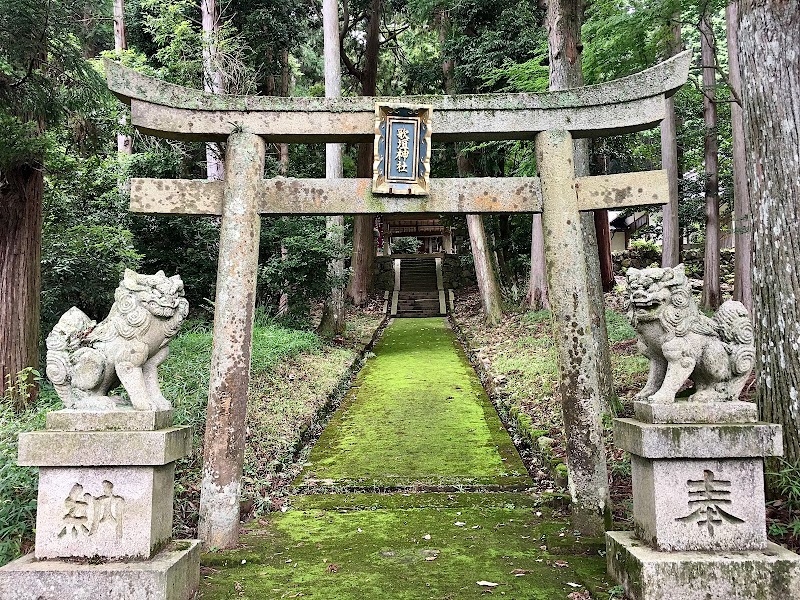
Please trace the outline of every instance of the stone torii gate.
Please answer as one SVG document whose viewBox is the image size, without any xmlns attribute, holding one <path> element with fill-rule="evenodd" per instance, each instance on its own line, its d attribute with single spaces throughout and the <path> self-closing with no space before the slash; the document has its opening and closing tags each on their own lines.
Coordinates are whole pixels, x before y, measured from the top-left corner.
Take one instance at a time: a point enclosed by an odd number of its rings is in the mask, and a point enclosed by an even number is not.
<svg viewBox="0 0 800 600">
<path fill-rule="evenodd" d="M 665 100 L 686 82 L 691 57 L 687 51 L 648 70 L 609 83 L 541 94 L 504 94 L 379 98 L 380 102 L 431 105 L 434 142 L 535 139 L 539 178 L 506 178 L 432 179 L 426 196 L 373 195 L 370 179 L 264 179 L 265 142 L 309 143 L 368 142 L 375 136 L 375 97 L 333 99 L 288 97 L 220 96 L 165 83 L 106 60 L 105 66 L 109 88 L 131 108 L 131 123 L 143 133 L 171 139 L 227 142 L 224 181 L 135 179 L 131 183 L 131 211 L 175 215 L 218 215 L 222 216 L 208 411 L 209 415 L 203 470 L 200 535 L 207 546 L 230 547 L 238 542 L 239 498 L 244 442 L 236 433 L 244 430 L 249 373 L 260 225 L 260 214 L 326 215 L 387 213 L 489 213 L 542 212 L 548 283 L 558 360 L 574 515 L 601 523 L 608 512 L 607 473 L 580 458 L 602 441 L 597 359 L 591 331 L 589 282 L 579 211 L 667 203 L 668 195 L 667 173 L 660 171 L 575 178 L 572 139 L 641 131 L 658 125 L 665 115 Z"/>
</svg>

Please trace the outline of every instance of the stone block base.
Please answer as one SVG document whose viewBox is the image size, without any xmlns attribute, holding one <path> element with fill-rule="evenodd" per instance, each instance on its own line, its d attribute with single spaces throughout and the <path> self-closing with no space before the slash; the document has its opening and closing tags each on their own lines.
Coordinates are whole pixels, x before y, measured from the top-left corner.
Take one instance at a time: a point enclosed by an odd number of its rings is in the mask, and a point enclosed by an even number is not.
<svg viewBox="0 0 800 600">
<path fill-rule="evenodd" d="M 765 549 L 767 544 L 763 478 L 763 463 L 761 458 L 652 460 L 632 455 L 633 512 L 635 533 L 643 542 L 660 551 L 740 551 Z"/>
<path fill-rule="evenodd" d="M 606 537 L 608 573 L 623 586 L 627 595 L 634 600 L 787 600 L 798 597 L 800 586 L 800 556 L 772 543 L 764 551 L 728 552 L 717 553 L 705 552 L 659 552 L 651 549 L 628 532 L 607 532 Z"/>
<path fill-rule="evenodd" d="M 654 404 L 642 401 L 633 402 L 635 418 L 640 421 L 652 424 L 719 424 L 754 423 L 758 421 L 757 408 L 755 403 L 741 401 L 719 402 L 708 403 L 680 401 L 667 404 Z"/>
<path fill-rule="evenodd" d="M 199 571 L 200 549 L 198 540 L 174 542 L 171 546 L 158 554 L 152 560 L 137 562 L 110 562 L 96 565 L 58 560 L 38 561 L 30 554 L 0 568 L 0 600 L 188 600 L 194 596 L 199 584 Z"/>
<path fill-rule="evenodd" d="M 174 462 L 163 466 L 125 467 L 40 467 L 35 550 L 36 559 L 48 559 L 98 556 L 102 558 L 144 560 L 149 558 L 171 538 L 172 527 Z"/>
</svg>

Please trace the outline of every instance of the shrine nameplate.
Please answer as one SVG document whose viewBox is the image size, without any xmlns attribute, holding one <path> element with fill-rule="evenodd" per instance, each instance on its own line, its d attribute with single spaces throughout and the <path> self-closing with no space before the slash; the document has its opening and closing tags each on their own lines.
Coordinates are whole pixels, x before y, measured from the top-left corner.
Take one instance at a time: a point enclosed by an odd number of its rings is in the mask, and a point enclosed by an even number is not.
<svg viewBox="0 0 800 600">
<path fill-rule="evenodd" d="M 380 194 L 425 195 L 429 193 L 429 177 L 431 153 L 431 124 L 432 106 L 426 105 L 381 104 L 376 104 L 373 179 L 372 193 Z"/>
</svg>

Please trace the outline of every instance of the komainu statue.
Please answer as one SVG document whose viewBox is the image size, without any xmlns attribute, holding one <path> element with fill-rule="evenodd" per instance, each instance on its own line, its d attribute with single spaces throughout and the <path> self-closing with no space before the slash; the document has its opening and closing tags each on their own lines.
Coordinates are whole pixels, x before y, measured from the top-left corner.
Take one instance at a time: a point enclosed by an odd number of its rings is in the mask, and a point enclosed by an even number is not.
<svg viewBox="0 0 800 600">
<path fill-rule="evenodd" d="M 737 400 L 754 365 L 755 355 L 753 327 L 746 308 L 740 302 L 728 301 L 722 304 L 711 319 L 700 312 L 691 294 L 683 264 L 672 268 L 628 269 L 628 317 L 638 334 L 638 348 L 650 361 L 649 376 L 645 387 L 636 398 L 654 403 L 673 403 L 677 392 L 690 376 L 695 385 L 695 391 L 688 401 L 695 402 L 715 402 Z"/>
<path fill-rule="evenodd" d="M 142 275 L 126 269 L 122 280 L 115 293 L 115 301 L 107 318 L 98 324 L 75 306 L 64 314 L 47 338 L 47 375 L 67 408 L 94 410 L 109 410 L 127 405 L 121 397 L 108 396 L 108 392 L 122 383 L 134 408 L 140 410 L 170 410 L 172 405 L 164 397 L 158 384 L 157 367 L 167 358 L 170 340 L 175 336 L 188 311 L 188 303 L 184 296 L 184 285 L 179 275 L 167 278 L 162 270 L 154 275 Z"/>
</svg>

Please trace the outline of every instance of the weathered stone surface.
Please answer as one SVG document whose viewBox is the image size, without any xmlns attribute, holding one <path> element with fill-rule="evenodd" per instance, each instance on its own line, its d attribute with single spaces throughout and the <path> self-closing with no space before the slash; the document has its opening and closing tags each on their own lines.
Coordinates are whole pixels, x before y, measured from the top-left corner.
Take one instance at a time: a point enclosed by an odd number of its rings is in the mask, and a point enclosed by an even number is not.
<svg viewBox="0 0 800 600">
<path fill-rule="evenodd" d="M 639 172 L 622 173 L 610 175 L 581 177 L 577 179 L 576 186 L 578 194 L 578 203 L 581 210 L 615 208 L 623 206 L 634 206 L 666 203 L 668 196 L 668 181 L 666 171 L 660 170 Z"/>
<path fill-rule="evenodd" d="M 199 565 L 200 553 L 198 540 L 176 542 L 149 561 L 135 562 L 108 562 L 100 564 L 86 564 L 55 560 L 38 561 L 30 554 L 0 568 L 0 600 L 189 600 L 194 597 L 199 584 Z"/>
<path fill-rule="evenodd" d="M 675 403 L 675 395 L 690 376 L 697 389 L 690 398 L 690 402 L 722 402 L 737 400 L 755 363 L 755 351 L 753 326 L 746 308 L 740 302 L 730 301 L 723 303 L 711 319 L 699 311 L 692 295 L 683 264 L 672 268 L 627 269 L 629 307 L 628 317 L 638 334 L 640 351 L 650 359 L 650 371 L 645 388 L 635 396 L 655 404 Z"/>
<path fill-rule="evenodd" d="M 629 532 L 608 532 L 606 538 L 608 573 L 622 584 L 628 596 L 635 600 L 787 600 L 797 598 L 800 587 L 800 556 L 772 543 L 762 551 L 712 553 L 690 552 L 657 552 L 639 541 Z"/>
<path fill-rule="evenodd" d="M 539 178 L 451 178 L 430 180 L 430 194 L 422 197 L 373 195 L 370 179 L 308 179 L 277 178 L 258 181 L 258 211 L 262 214 L 406 214 L 541 212 L 541 191 Z M 222 214 L 223 181 L 133 178 L 131 182 L 131 211 L 152 214 Z M 667 185 L 662 170 L 606 176 L 581 177 L 576 180 L 579 210 L 583 210 L 664 203 Z"/>
<path fill-rule="evenodd" d="M 121 466 L 164 465 L 179 459 L 188 454 L 191 448 L 191 426 L 182 426 L 154 431 L 46 431 L 26 432 L 19 435 L 18 464 L 25 466 Z"/>
<path fill-rule="evenodd" d="M 603 532 L 606 516 L 611 514 L 601 420 L 601 405 L 597 349 L 590 326 L 591 320 L 589 281 L 574 173 L 574 146 L 572 137 L 566 131 L 546 131 L 536 138 L 537 162 L 542 183 L 544 243 L 547 264 L 549 301 L 552 309 L 553 339 L 557 352 L 562 409 L 565 433 L 569 442 L 567 446 L 568 482 L 572 503 L 573 527 L 588 535 L 598 535 Z"/>
<path fill-rule="evenodd" d="M 614 420 L 614 442 L 616 446 L 635 455 L 647 458 L 729 458 L 781 456 L 783 452 L 781 426 L 764 423 L 738 424 L 650 424 L 627 418 Z"/>
<path fill-rule="evenodd" d="M 158 467 L 44 467 L 40 469 L 35 548 L 36 559 L 98 556 L 113 559 L 148 559 L 171 539 L 174 463 Z"/>
<path fill-rule="evenodd" d="M 173 410 L 155 411 L 141 411 L 130 408 L 123 408 L 115 410 L 88 410 L 66 409 L 46 413 L 46 426 L 48 430 L 75 431 L 152 431 L 171 427 L 173 418 Z"/>
<path fill-rule="evenodd" d="M 109 391 L 123 383 L 134 409 L 152 411 L 171 410 L 171 403 L 164 398 L 158 383 L 157 368 L 168 356 L 168 342 L 175 336 L 188 311 L 188 303 L 184 297 L 183 283 L 178 275 L 169 278 L 161 271 L 154 275 L 141 275 L 127 269 L 115 295 L 115 301 L 107 318 L 98 325 L 75 306 L 64 314 L 47 338 L 47 375 L 66 407 L 90 410 L 113 410 L 127 403 L 120 397 L 108 396 Z"/>
<path fill-rule="evenodd" d="M 738 401 L 709 403 L 677 401 L 669 404 L 654 404 L 642 401 L 633 402 L 635 418 L 640 421 L 647 423 L 666 424 L 702 424 L 754 423 L 758 421 L 757 407 L 755 403 Z"/>
<path fill-rule="evenodd" d="M 646 129 L 658 123 L 664 117 L 664 96 L 672 94 L 686 81 L 691 55 L 684 53 L 648 70 L 613 82 L 580 88 L 540 94 L 507 94 L 382 98 L 382 102 L 400 102 L 431 105 L 436 115 L 433 140 L 439 141 L 531 138 L 535 132 L 558 128 L 570 131 L 575 137 L 604 135 Z M 348 141 L 371 142 L 374 135 L 374 97 L 332 99 L 316 98 L 279 98 L 213 95 L 155 80 L 109 61 L 105 65 L 109 88 L 131 106 L 132 124 L 144 132 L 173 138 L 198 139 L 223 138 L 238 128 L 268 137 L 273 142 L 327 142 Z"/>
<path fill-rule="evenodd" d="M 228 139 L 225 162 L 225 180 L 216 289 L 214 323 L 205 436 L 198 535 L 207 547 L 229 548 L 238 544 L 239 524 L 239 502 L 244 452 L 244 436 L 232 432 L 244 432 L 252 346 L 252 332 L 255 303 L 261 221 L 257 211 L 257 185 L 263 176 L 265 157 L 265 142 L 261 137 L 245 132 L 236 132 Z"/>
<path fill-rule="evenodd" d="M 633 507 L 634 527 L 637 537 L 655 549 L 663 551 L 714 550 L 719 551 L 764 549 L 767 543 L 763 483 L 763 458 L 691 460 L 656 460 L 644 459 L 634 455 L 632 460 Z"/>
<path fill-rule="evenodd" d="M 630 102 L 652 95 L 671 96 L 687 81 L 692 52 L 686 51 L 649 69 L 614 81 L 556 92 L 511 94 L 475 94 L 451 96 L 431 95 L 379 98 L 384 103 L 398 103 L 431 104 L 436 111 L 502 110 L 506 109 L 568 107 L 592 105 L 604 105 Z M 104 60 L 104 68 L 109 89 L 124 102 L 137 99 L 161 105 L 194 110 L 229 110 L 253 112 L 297 112 L 368 113 L 371 118 L 369 135 L 374 137 L 375 98 L 367 96 L 352 96 L 337 98 L 307 97 L 245 96 L 212 94 L 149 77 L 111 60 Z"/>
</svg>

